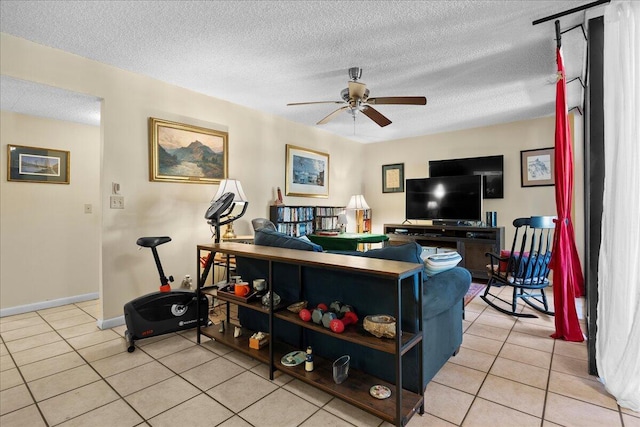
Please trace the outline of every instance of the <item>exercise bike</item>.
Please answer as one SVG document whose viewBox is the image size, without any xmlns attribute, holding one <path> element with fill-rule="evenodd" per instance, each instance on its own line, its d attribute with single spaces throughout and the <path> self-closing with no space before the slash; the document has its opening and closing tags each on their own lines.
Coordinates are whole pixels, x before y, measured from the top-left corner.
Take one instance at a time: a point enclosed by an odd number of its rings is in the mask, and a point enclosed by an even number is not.
<svg viewBox="0 0 640 427">
<path fill-rule="evenodd" d="M 124 313 L 126 326 L 125 337 L 128 352 L 135 352 L 135 341 L 146 338 L 189 329 L 198 326 L 198 317 L 200 317 L 200 325 L 206 327 L 209 323 L 208 314 L 209 304 L 208 299 L 205 295 L 201 295 L 198 308 L 196 292 L 181 290 L 172 290 L 170 283 L 174 281 L 172 276 L 166 277 L 157 250 L 157 246 L 170 242 L 172 238 L 165 236 L 160 237 L 141 237 L 136 242 L 139 246 L 151 248 L 160 279 L 160 288 L 158 292 L 154 292 L 137 298 L 124 305 Z M 208 222 L 216 228 L 216 242 L 219 242 L 219 226 L 228 223 L 221 218 L 229 215 L 233 209 L 234 193 L 226 193 L 221 197 L 212 203 L 205 215 Z M 238 218 L 234 217 L 227 222 Z"/>
<path fill-rule="evenodd" d="M 135 341 L 142 339 L 197 327 L 198 310 L 201 316 L 200 325 L 208 325 L 208 299 L 203 294 L 200 299 L 200 310 L 197 309 L 197 297 L 195 292 L 184 290 L 172 290 L 169 282 L 173 282 L 173 276 L 165 277 L 156 246 L 170 242 L 172 238 L 165 236 L 160 237 L 140 237 L 136 243 L 141 247 L 151 248 L 159 275 L 161 284 L 159 291 L 142 296 L 124 304 L 124 313 L 126 326 L 125 337 L 128 352 L 133 352 L 135 348 Z"/>
</svg>

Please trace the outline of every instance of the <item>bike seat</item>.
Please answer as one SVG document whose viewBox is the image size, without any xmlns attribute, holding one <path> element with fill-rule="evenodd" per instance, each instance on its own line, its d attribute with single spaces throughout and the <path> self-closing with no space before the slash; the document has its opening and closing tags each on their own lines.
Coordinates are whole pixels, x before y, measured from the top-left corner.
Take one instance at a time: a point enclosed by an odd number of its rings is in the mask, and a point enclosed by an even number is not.
<svg viewBox="0 0 640 427">
<path fill-rule="evenodd" d="M 153 248 L 157 246 L 171 241 L 171 238 L 167 236 L 162 236 L 164 237 L 142 237 L 138 239 L 136 243 L 140 246 L 142 247 L 146 247 Z"/>
</svg>

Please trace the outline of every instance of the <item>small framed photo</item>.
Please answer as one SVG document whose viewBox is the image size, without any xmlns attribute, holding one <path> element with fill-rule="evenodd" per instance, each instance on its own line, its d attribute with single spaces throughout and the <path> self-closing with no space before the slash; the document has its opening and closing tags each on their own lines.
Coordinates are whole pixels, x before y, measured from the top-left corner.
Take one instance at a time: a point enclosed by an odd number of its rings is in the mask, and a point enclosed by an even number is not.
<svg viewBox="0 0 640 427">
<path fill-rule="evenodd" d="M 61 150 L 14 145 L 8 145 L 8 156 L 7 181 L 47 183 L 66 184 L 70 184 L 70 152 Z"/>
<path fill-rule="evenodd" d="M 382 165 L 382 193 L 393 193 L 404 192 L 404 163 L 398 163 L 396 164 Z"/>
<path fill-rule="evenodd" d="M 162 182 L 195 183 L 207 184 L 218 183 L 222 180 L 228 178 L 228 133 L 196 126 L 168 121 L 149 117 L 150 170 L 150 181 Z"/>
<path fill-rule="evenodd" d="M 550 186 L 555 185 L 555 178 L 554 174 L 555 168 L 555 158 L 554 147 L 549 148 L 528 150 L 521 151 L 521 187 Z"/>
<path fill-rule="evenodd" d="M 285 194 L 289 196 L 311 197 L 326 198 L 329 196 L 329 154 L 287 144 L 286 149 Z"/>
</svg>

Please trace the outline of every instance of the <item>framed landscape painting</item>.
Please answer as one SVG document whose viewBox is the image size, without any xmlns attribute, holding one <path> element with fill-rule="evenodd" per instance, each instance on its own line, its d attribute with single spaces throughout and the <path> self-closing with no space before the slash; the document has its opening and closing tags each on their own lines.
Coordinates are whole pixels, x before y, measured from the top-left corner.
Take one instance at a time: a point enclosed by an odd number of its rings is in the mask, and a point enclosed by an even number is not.
<svg viewBox="0 0 640 427">
<path fill-rule="evenodd" d="M 225 132 L 149 117 L 150 170 L 150 180 L 160 182 L 203 183 L 208 184 L 217 183 L 228 177 L 228 133 Z"/>
<path fill-rule="evenodd" d="M 539 149 L 521 151 L 521 187 L 550 186 L 555 185 L 555 175 L 554 177 L 555 164 L 554 147 Z"/>
<path fill-rule="evenodd" d="M 329 154 L 287 144 L 286 147 L 286 170 L 285 195 L 292 196 L 327 198 L 329 195 Z"/>
<path fill-rule="evenodd" d="M 65 151 L 52 149 L 13 145 L 8 145 L 8 156 L 7 181 L 47 183 L 64 184 L 70 184 L 70 151 Z"/>
</svg>

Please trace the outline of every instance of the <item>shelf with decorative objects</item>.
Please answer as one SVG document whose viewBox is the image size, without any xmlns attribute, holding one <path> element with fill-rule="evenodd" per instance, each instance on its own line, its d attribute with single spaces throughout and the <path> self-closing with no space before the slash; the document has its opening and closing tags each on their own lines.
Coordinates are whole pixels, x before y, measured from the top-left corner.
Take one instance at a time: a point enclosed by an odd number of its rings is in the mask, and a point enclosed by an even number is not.
<svg viewBox="0 0 640 427">
<path fill-rule="evenodd" d="M 198 344 L 202 335 L 208 337 L 269 365 L 271 380 L 275 370 L 279 370 L 370 413 L 398 426 L 404 426 L 416 412 L 424 413 L 424 394 L 413 392 L 402 387 L 402 360 L 409 350 L 418 349 L 418 360 L 422 360 L 423 349 L 421 311 L 416 314 L 417 318 L 406 320 L 420 325 L 414 334 L 401 330 L 400 321 L 394 323 L 395 331 L 393 339 L 380 339 L 364 331 L 362 320 L 345 322 L 339 333 L 303 318 L 297 303 L 296 310 L 286 309 L 296 301 L 281 301 L 277 306 L 271 298 L 266 306 L 259 298 L 245 301 L 226 297 L 217 291 L 217 298 L 229 304 L 235 304 L 268 315 L 269 330 L 263 332 L 269 343 L 259 348 L 251 348 L 251 340 L 257 332 L 243 327 L 241 336 L 235 332 L 234 328 L 221 326 L 197 327 Z M 400 262 L 349 256 L 349 261 L 345 260 L 346 255 L 310 252 L 289 249 L 228 243 L 198 245 L 198 260 L 202 251 L 210 251 L 268 264 L 267 291 L 271 292 L 274 278 L 272 271 L 280 265 L 294 266 L 298 269 L 300 283 L 294 284 L 305 295 L 304 269 L 328 269 L 369 278 L 374 277 L 397 287 L 398 298 L 403 282 L 408 280 L 419 284 L 417 305 L 422 307 L 422 269 L 420 265 Z M 303 351 L 274 338 L 279 335 L 276 325 L 283 323 L 326 336 L 338 345 L 341 341 L 393 355 L 396 383 L 383 380 L 359 369 L 349 369 L 347 381 L 341 382 L 334 380 L 333 361 L 314 354 L 312 372 L 305 370 L 303 364 L 299 366 L 288 366 L 283 363 L 284 357 L 290 353 Z M 212 287 L 204 286 L 210 266 L 206 264 L 199 274 L 197 292 L 213 292 Z M 401 297 L 396 302 L 396 315 L 401 316 Z M 424 391 L 424 383 L 420 389 Z"/>
</svg>

